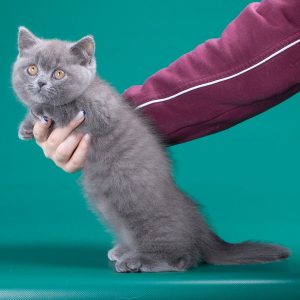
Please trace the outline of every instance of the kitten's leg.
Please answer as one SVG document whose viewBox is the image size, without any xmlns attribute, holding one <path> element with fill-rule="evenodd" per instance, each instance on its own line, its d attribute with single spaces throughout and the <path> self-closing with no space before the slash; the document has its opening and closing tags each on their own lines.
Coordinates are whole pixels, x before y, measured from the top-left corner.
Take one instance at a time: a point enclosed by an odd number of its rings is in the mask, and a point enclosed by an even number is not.
<svg viewBox="0 0 300 300">
<path fill-rule="evenodd" d="M 32 116 L 37 120 L 41 120 L 45 118 L 50 117 L 51 119 L 55 119 L 53 118 L 54 112 L 54 107 L 46 104 L 36 104 L 32 106 L 30 110 Z"/>
<path fill-rule="evenodd" d="M 128 247 L 122 244 L 118 244 L 108 251 L 108 257 L 110 261 L 116 261 L 120 260 L 122 256 L 126 253 L 130 251 Z"/>
<path fill-rule="evenodd" d="M 25 118 L 21 123 L 18 130 L 18 135 L 19 139 L 24 140 L 29 140 L 33 139 L 33 132 L 34 122 L 32 117 L 31 114 L 27 114 L 25 117 Z"/>
<path fill-rule="evenodd" d="M 152 254 L 148 255 L 143 254 L 143 255 L 129 253 L 129 255 L 124 255 L 121 259 L 116 262 L 115 267 L 116 271 L 121 273 L 128 272 L 181 272 L 186 270 L 187 268 L 186 264 L 182 261 L 179 260 L 177 264 L 170 264 L 166 261 L 159 259 Z"/>
<path fill-rule="evenodd" d="M 76 106 L 69 104 L 71 105 L 58 106 L 56 107 L 52 105 L 42 104 L 36 104 L 31 107 L 31 113 L 34 118 L 42 120 L 46 117 L 50 118 L 57 126 L 62 127 L 66 126 L 69 122 L 75 118 L 78 120 L 84 117 L 85 113 L 84 107 L 82 107 L 80 111 L 76 107 Z"/>
</svg>

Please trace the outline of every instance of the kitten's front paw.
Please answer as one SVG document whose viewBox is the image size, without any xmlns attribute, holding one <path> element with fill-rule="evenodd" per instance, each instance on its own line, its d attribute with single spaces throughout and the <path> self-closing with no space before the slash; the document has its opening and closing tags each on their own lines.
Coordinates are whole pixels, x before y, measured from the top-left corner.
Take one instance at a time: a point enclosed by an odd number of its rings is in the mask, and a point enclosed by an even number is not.
<svg viewBox="0 0 300 300">
<path fill-rule="evenodd" d="M 127 258 L 126 258 L 116 262 L 115 265 L 115 270 L 120 273 L 136 273 L 141 271 L 142 264 L 139 258 L 137 257 L 129 257 Z"/>
<path fill-rule="evenodd" d="M 18 131 L 18 135 L 19 139 L 24 140 L 29 140 L 33 139 L 34 135 L 33 137 L 33 129 L 29 129 L 22 126 L 21 126 Z"/>
</svg>

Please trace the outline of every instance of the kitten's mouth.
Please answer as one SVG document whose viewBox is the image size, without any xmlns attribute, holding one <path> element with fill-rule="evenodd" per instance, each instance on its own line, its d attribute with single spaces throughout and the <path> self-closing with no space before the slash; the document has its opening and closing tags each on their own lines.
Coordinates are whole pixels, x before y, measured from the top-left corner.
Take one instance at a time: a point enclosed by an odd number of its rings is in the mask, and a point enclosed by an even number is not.
<svg viewBox="0 0 300 300">
<path fill-rule="evenodd" d="M 44 87 L 35 87 L 32 85 L 30 85 L 28 86 L 27 87 L 28 92 L 35 96 L 36 96 L 43 99 L 48 98 L 52 98 L 50 97 L 54 95 L 53 91 L 52 94 L 47 91 Z"/>
<path fill-rule="evenodd" d="M 49 95 L 46 90 L 45 92 L 43 89 L 38 89 L 40 90 L 37 90 L 33 93 L 35 97 L 36 98 L 38 103 L 46 103 L 53 102 L 53 96 Z"/>
<path fill-rule="evenodd" d="M 37 95 L 43 98 L 49 99 L 49 100 L 55 97 L 57 94 L 55 90 L 50 88 L 48 89 L 46 89 L 42 87 L 37 90 Z"/>
<path fill-rule="evenodd" d="M 40 97 L 45 98 L 49 98 L 47 92 L 46 92 L 41 89 L 37 91 L 37 95 Z"/>
<path fill-rule="evenodd" d="M 39 93 L 38 94 L 40 97 L 50 99 L 50 98 L 47 92 L 45 92 L 41 90 L 37 92 Z"/>
<path fill-rule="evenodd" d="M 47 91 L 42 87 L 37 89 L 38 94 L 42 94 L 43 95 L 47 94 Z"/>
</svg>

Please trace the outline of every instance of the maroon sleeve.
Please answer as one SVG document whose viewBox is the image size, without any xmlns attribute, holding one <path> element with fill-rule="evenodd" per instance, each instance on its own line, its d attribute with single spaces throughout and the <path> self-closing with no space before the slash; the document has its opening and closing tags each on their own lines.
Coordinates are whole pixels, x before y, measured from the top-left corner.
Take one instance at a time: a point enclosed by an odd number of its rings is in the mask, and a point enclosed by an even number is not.
<svg viewBox="0 0 300 300">
<path fill-rule="evenodd" d="M 281 102 L 300 90 L 300 0 L 265 0 L 259 3 L 253 3 L 246 7 L 238 17 L 225 29 L 220 38 L 208 40 L 192 51 L 184 55 L 167 67 L 148 78 L 143 85 L 130 87 L 123 95 L 134 103 L 135 107 L 147 115 L 170 144 L 177 144 L 207 135 L 230 127 L 262 112 Z"/>
</svg>

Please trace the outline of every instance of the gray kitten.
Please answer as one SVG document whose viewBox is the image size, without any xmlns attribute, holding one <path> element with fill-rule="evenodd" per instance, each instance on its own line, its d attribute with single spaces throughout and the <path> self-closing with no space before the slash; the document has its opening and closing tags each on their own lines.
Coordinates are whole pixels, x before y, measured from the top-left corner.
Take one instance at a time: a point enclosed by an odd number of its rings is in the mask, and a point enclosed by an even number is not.
<svg viewBox="0 0 300 300">
<path fill-rule="evenodd" d="M 195 203 L 176 187 L 171 175 L 170 166 L 164 147 L 158 136 L 145 120 L 111 87 L 96 75 L 95 44 L 92 36 L 87 36 L 75 43 L 56 40 L 44 40 L 36 37 L 25 28 L 20 27 L 18 40 L 19 54 L 13 68 L 13 86 L 16 93 L 29 110 L 19 129 L 19 138 L 24 139 L 31 139 L 34 122 L 39 118 L 50 117 L 54 122 L 54 127 L 67 125 L 82 109 L 86 114 L 85 121 L 75 130 L 91 134 L 91 144 L 83 170 L 83 185 L 92 207 L 108 224 L 115 233 L 117 242 L 114 248 L 109 251 L 108 256 L 111 261 L 115 261 L 115 269 L 119 272 L 145 272 L 184 271 L 202 261 L 213 264 L 248 264 L 274 261 L 289 257 L 289 251 L 285 248 L 276 245 L 248 242 L 233 244 L 225 242 L 212 231 L 201 216 Z"/>
</svg>

